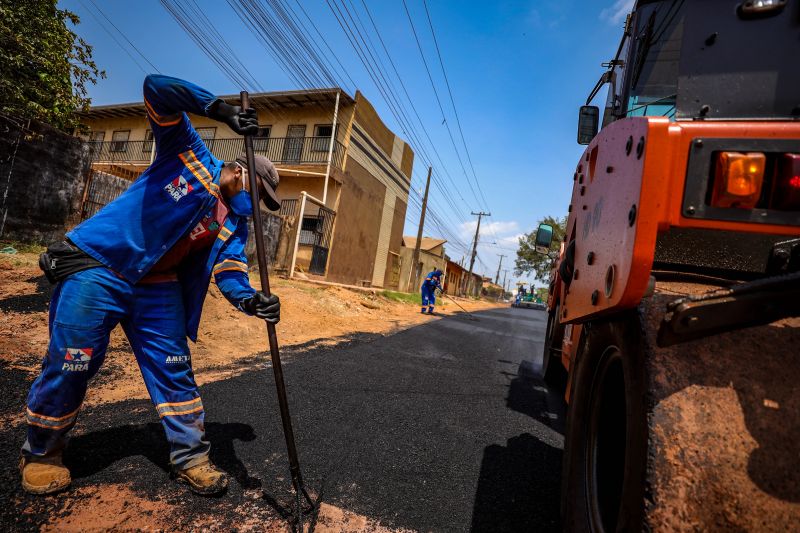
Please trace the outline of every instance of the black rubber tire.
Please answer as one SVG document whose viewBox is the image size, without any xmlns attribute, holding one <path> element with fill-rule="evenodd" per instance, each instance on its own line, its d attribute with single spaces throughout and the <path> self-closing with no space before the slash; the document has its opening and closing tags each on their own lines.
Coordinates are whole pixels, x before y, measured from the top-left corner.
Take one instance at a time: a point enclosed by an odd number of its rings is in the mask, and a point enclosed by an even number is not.
<svg viewBox="0 0 800 533">
<path fill-rule="evenodd" d="M 542 375 L 545 382 L 552 388 L 558 392 L 563 393 L 566 387 L 567 373 L 561 361 L 560 350 L 564 334 L 565 326 L 558 319 L 560 312 L 560 304 L 556 304 L 553 312 L 548 313 L 548 318 L 544 344 L 542 366 Z"/>
<path fill-rule="evenodd" d="M 571 379 L 571 394 L 567 417 L 562 484 L 562 508 L 565 532 L 641 531 L 643 526 L 645 481 L 647 462 L 647 440 L 648 436 L 644 353 L 638 312 L 627 312 L 610 320 L 587 324 Z"/>
</svg>

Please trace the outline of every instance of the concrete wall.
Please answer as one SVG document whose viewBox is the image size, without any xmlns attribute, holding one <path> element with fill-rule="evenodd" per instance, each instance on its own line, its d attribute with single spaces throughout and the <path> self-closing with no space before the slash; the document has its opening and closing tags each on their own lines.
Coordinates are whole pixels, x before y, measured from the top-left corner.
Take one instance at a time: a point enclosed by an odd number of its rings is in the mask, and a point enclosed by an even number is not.
<svg viewBox="0 0 800 533">
<path fill-rule="evenodd" d="M 385 152 L 379 142 L 368 133 L 369 127 L 354 121 L 351 133 L 346 168 L 349 170 L 356 165 L 364 171 L 350 173 L 360 182 L 375 181 L 384 188 L 385 192 L 379 216 L 373 223 L 378 225 L 380 230 L 371 282 L 373 286 L 380 286 L 385 283 L 387 270 L 392 270 L 391 260 L 392 252 L 399 253 L 398 241 L 402 238 L 402 229 L 394 222 L 400 212 L 404 220 L 410 184 L 410 180 L 399 169 L 399 159 L 401 150 L 397 149 L 396 137 L 392 136 L 392 148 L 398 162 Z M 382 124 L 373 123 L 371 127 L 381 133 Z M 373 185 L 363 185 L 368 188 Z"/>
<path fill-rule="evenodd" d="M 414 152 L 408 144 L 405 144 L 402 155 L 401 167 L 401 171 L 411 180 L 414 158 Z"/>
<path fill-rule="evenodd" d="M 389 247 L 386 272 L 384 282 L 384 287 L 393 290 L 399 290 L 404 287 L 402 275 L 402 268 L 403 260 L 401 254 L 402 240 L 405 221 L 405 216 L 407 207 L 405 202 L 398 198 L 395 203 Z"/>
<path fill-rule="evenodd" d="M 10 120 L 0 115 L 0 238 L 48 243 L 61 239 L 67 229 L 76 224 L 90 162 L 88 149 L 80 139 L 65 134 L 46 125 L 33 122 Z"/>
<path fill-rule="evenodd" d="M 344 179 L 334 230 L 326 280 L 351 284 L 358 284 L 364 281 L 372 281 L 377 248 L 386 187 L 372 177 L 367 170 L 354 161 L 350 161 Z"/>
<path fill-rule="evenodd" d="M 275 261 L 282 228 L 282 218 L 267 211 L 262 208 L 262 229 L 264 237 L 265 247 L 265 253 L 268 266 L 274 265 Z M 248 219 L 248 239 L 246 244 L 245 251 L 250 269 L 257 269 L 258 264 L 254 232 L 253 219 Z"/>
<path fill-rule="evenodd" d="M 356 107 L 355 111 L 354 122 L 359 123 L 366 132 L 376 143 L 385 154 L 391 155 L 393 151 L 395 136 L 385 125 L 370 102 L 364 96 L 360 91 L 356 91 Z"/>
<path fill-rule="evenodd" d="M 299 199 L 301 191 L 305 191 L 315 197 L 321 199 L 323 194 L 324 182 L 324 177 L 296 175 L 294 176 L 288 176 L 282 175 L 281 180 L 278 187 L 277 194 L 280 200 L 289 199 Z M 329 180 L 329 187 L 334 183 L 333 180 Z"/>
<path fill-rule="evenodd" d="M 369 101 L 361 92 L 357 90 L 355 99 L 356 103 L 353 121 L 380 150 L 406 178 L 410 183 L 412 172 L 414 154 L 409 145 L 387 128 Z"/>
</svg>

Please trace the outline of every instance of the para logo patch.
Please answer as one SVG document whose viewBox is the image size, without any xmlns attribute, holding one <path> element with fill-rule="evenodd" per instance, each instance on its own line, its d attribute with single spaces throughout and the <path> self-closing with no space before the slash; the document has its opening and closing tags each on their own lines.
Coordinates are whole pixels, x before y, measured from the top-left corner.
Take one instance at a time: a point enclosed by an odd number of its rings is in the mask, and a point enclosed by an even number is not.
<svg viewBox="0 0 800 533">
<path fill-rule="evenodd" d="M 165 186 L 164 189 L 176 203 L 194 189 L 186 180 L 183 176 L 178 176 Z"/>
<path fill-rule="evenodd" d="M 67 348 L 62 369 L 62 371 L 87 371 L 93 354 L 93 348 Z"/>
</svg>

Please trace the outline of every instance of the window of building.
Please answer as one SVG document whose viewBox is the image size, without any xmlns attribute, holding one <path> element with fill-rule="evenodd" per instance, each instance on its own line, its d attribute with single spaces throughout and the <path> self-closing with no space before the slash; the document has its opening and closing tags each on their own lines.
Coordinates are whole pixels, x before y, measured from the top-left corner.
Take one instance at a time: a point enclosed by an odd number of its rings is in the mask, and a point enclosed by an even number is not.
<svg viewBox="0 0 800 533">
<path fill-rule="evenodd" d="M 105 131 L 95 131 L 91 133 L 90 141 L 93 142 L 100 143 L 104 141 L 105 133 Z"/>
<path fill-rule="evenodd" d="M 304 216 L 301 227 L 299 243 L 306 245 L 314 245 L 316 242 L 316 237 L 321 220 L 318 216 Z"/>
<path fill-rule="evenodd" d="M 332 124 L 319 124 L 314 126 L 314 138 L 312 144 L 312 151 L 320 152 L 321 151 L 327 152 L 329 149 L 332 132 Z"/>
<path fill-rule="evenodd" d="M 265 155 L 268 150 L 269 146 L 269 138 L 271 134 L 271 125 L 259 125 L 258 131 L 253 141 L 253 146 L 255 151 L 264 153 Z"/>
<path fill-rule="evenodd" d="M 305 140 L 306 125 L 302 124 L 288 125 L 287 130 L 286 139 L 284 140 L 282 154 L 278 161 L 285 162 L 298 162 L 308 158 L 303 156 L 306 149 Z"/>
<path fill-rule="evenodd" d="M 143 153 L 150 153 L 153 149 L 153 139 L 154 139 L 152 130 L 149 129 L 145 131 L 145 138 L 143 144 Z"/>
<path fill-rule="evenodd" d="M 117 152 L 127 151 L 127 147 L 128 139 L 130 134 L 130 130 L 119 130 L 113 132 L 112 136 L 112 140 L 110 148 L 110 151 Z"/>
<path fill-rule="evenodd" d="M 215 137 L 216 131 L 216 127 L 201 127 L 199 128 L 195 128 L 200 137 L 204 142 L 213 141 Z"/>
</svg>

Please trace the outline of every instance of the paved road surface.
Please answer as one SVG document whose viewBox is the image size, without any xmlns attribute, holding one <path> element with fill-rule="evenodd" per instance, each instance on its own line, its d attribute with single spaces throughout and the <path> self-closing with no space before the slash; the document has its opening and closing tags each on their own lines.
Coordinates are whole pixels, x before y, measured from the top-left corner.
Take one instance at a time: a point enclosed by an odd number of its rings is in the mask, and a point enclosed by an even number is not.
<svg viewBox="0 0 800 533">
<path fill-rule="evenodd" d="M 520 363 L 527 359 L 539 367 L 546 314 L 537 310 L 503 308 L 476 313 L 477 322 L 462 316 L 441 318 L 388 337 L 359 337 L 340 347 L 305 351 L 289 358 L 284 368 L 306 484 L 321 490 L 324 501 L 380 521 L 385 526 L 425 531 L 545 531 L 558 529 L 558 500 L 563 418 L 563 403 L 536 378 L 520 374 Z M 148 401 L 129 401 L 85 411 L 66 457 L 78 487 L 130 480 L 133 489 L 155 499 L 184 506 L 184 516 L 176 518 L 178 526 L 191 524 L 193 514 L 218 509 L 222 523 L 235 524 L 242 503 L 274 514 L 275 502 L 287 502 L 288 471 L 271 370 L 259 370 L 202 387 L 213 460 L 235 477 L 228 495 L 219 499 L 196 498 L 166 480 L 167 448 L 152 408 Z M 13 462 L 22 436 L 20 428 L 3 428 L 0 432 L 3 441 L 0 498 L 0 530 L 18 513 L 3 500 L 21 497 Z M 33 504 L 36 511 L 20 520 L 32 527 L 57 510 L 23 497 L 17 507 Z"/>
</svg>

